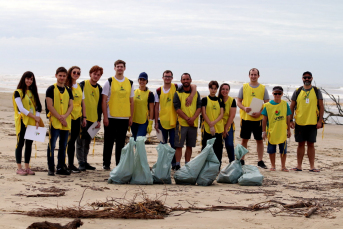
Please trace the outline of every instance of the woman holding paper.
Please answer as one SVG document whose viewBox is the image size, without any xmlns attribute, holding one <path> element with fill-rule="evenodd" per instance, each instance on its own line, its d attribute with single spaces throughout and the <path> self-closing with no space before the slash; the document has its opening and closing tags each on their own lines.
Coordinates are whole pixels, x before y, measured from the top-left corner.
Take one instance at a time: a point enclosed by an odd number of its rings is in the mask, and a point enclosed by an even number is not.
<svg viewBox="0 0 343 229">
<path fill-rule="evenodd" d="M 17 167 L 16 173 L 19 175 L 35 175 L 35 173 L 31 170 L 29 165 L 31 156 L 33 140 L 24 139 L 25 134 L 27 126 L 30 125 L 38 127 L 39 126 L 44 126 L 40 117 L 40 113 L 42 109 L 41 103 L 40 102 L 35 78 L 33 73 L 27 70 L 22 76 L 15 92 L 14 91 L 13 100 L 15 122 L 15 126 L 17 139 L 17 143 L 15 152 Z M 22 158 L 22 150 L 25 142 L 25 152 L 24 156 L 25 160 L 25 169 L 23 169 L 21 164 Z"/>
<path fill-rule="evenodd" d="M 229 160 L 229 162 L 231 162 L 235 160 L 234 147 L 234 134 L 235 128 L 234 119 L 236 112 L 236 102 L 234 98 L 229 96 L 230 89 L 230 85 L 226 83 L 224 83 L 220 86 L 219 90 L 219 94 L 218 97 L 224 102 L 225 106 L 224 114 L 223 119 L 224 128 L 223 137 Z"/>
<path fill-rule="evenodd" d="M 71 129 L 68 143 L 67 147 L 68 161 L 68 170 L 75 173 L 80 173 L 80 170 L 74 165 L 75 149 L 75 144 L 76 140 L 80 133 L 81 127 L 86 127 L 86 116 L 81 114 L 86 114 L 85 109 L 84 98 L 84 94 L 82 89 L 76 81 L 79 79 L 81 72 L 80 68 L 76 66 L 73 66 L 68 70 L 67 75 L 66 86 L 72 89 L 72 93 L 74 98 L 73 103 L 73 109 L 71 113 Z"/>
</svg>

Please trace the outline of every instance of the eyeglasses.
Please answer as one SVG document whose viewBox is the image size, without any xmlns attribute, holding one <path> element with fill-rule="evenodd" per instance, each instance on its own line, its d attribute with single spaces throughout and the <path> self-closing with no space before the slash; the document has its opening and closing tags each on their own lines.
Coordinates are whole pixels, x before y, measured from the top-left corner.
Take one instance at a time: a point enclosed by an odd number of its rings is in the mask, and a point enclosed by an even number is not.
<svg viewBox="0 0 343 229">
<path fill-rule="evenodd" d="M 71 73 L 75 74 L 80 75 L 80 72 L 79 72 L 74 71 L 74 72 Z"/>
<path fill-rule="evenodd" d="M 313 77 L 311 76 L 303 76 L 303 79 L 307 80 L 305 79 L 311 79 Z"/>
<path fill-rule="evenodd" d="M 173 78 L 173 76 L 162 76 L 165 78 Z"/>
<path fill-rule="evenodd" d="M 272 93 L 275 95 L 282 95 L 282 93 Z"/>
</svg>

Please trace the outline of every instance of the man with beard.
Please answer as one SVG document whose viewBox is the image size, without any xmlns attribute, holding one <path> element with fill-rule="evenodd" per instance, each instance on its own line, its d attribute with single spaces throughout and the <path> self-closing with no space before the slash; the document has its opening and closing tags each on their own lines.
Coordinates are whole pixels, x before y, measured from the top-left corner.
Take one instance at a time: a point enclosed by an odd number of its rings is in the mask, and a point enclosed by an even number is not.
<svg viewBox="0 0 343 229">
<path fill-rule="evenodd" d="M 175 137 L 175 144 L 176 150 L 175 155 L 176 161 L 175 170 L 180 169 L 180 162 L 182 155 L 182 150 L 185 140 L 186 142 L 185 162 L 188 163 L 190 160 L 192 153 L 192 147 L 196 147 L 197 133 L 198 121 L 198 117 L 201 111 L 201 104 L 200 95 L 198 91 L 189 107 L 186 106 L 186 100 L 190 95 L 192 91 L 191 86 L 192 79 L 189 73 L 182 73 L 181 80 L 182 86 L 175 92 L 173 100 L 174 107 L 176 112 L 178 116 L 178 122 L 176 126 Z"/>
<path fill-rule="evenodd" d="M 307 152 L 309 160 L 310 166 L 310 172 L 320 172 L 320 170 L 316 169 L 314 165 L 315 155 L 315 151 L 314 144 L 316 141 L 317 129 L 322 128 L 323 122 L 322 118 L 324 113 L 323 98 L 321 91 L 317 88 L 312 86 L 311 83 L 313 79 L 311 72 L 307 71 L 308 72 L 304 72 L 302 77 L 304 85 L 296 90 L 295 91 L 292 96 L 292 100 L 290 108 L 292 113 L 290 125 L 293 130 L 295 127 L 295 139 L 298 143 L 297 154 L 297 167 L 293 168 L 293 170 L 298 171 L 302 171 L 302 163 L 305 152 L 305 142 L 307 145 Z M 295 122 L 294 124 L 293 119 L 294 109 L 295 111 Z"/>
</svg>

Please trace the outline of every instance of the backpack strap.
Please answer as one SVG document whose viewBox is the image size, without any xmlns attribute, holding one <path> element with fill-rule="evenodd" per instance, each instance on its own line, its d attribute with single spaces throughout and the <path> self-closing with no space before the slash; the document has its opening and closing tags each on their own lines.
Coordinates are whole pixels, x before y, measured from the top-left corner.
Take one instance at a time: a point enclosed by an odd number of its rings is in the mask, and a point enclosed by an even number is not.
<svg viewBox="0 0 343 229">
<path fill-rule="evenodd" d="M 109 77 L 108 80 L 110 88 L 111 87 L 112 79 L 112 77 Z"/>
</svg>

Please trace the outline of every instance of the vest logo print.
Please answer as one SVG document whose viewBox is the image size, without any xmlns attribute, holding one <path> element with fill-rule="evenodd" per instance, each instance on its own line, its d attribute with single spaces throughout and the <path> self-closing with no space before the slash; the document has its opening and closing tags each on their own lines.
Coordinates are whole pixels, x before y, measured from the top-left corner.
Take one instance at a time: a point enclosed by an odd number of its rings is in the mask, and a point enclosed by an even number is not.
<svg viewBox="0 0 343 229">
<path fill-rule="evenodd" d="M 276 118 L 273 119 L 276 121 L 280 121 L 285 120 L 284 116 L 280 116 L 281 112 L 280 110 L 276 110 L 275 113 Z"/>
<path fill-rule="evenodd" d="M 168 102 L 172 101 L 171 100 L 168 96 L 167 101 Z"/>
<path fill-rule="evenodd" d="M 60 104 L 63 104 L 63 100 L 61 98 L 60 100 Z"/>
<path fill-rule="evenodd" d="M 139 94 L 137 97 L 137 99 L 141 99 Z"/>
<path fill-rule="evenodd" d="M 256 96 L 254 92 L 252 92 L 251 96 L 255 97 Z"/>
<path fill-rule="evenodd" d="M 74 97 L 77 98 L 79 97 L 77 93 L 76 92 Z"/>
<path fill-rule="evenodd" d="M 276 116 L 279 116 L 280 115 L 280 111 L 276 110 L 275 113 Z"/>
<path fill-rule="evenodd" d="M 121 86 L 120 91 L 124 91 L 126 90 L 122 87 L 124 86 Z"/>
<path fill-rule="evenodd" d="M 215 105 L 213 105 L 213 110 L 217 110 L 217 109 Z"/>
<path fill-rule="evenodd" d="M 94 98 L 95 94 L 94 96 L 94 91 L 92 91 L 91 96 L 93 96 Z"/>
</svg>

